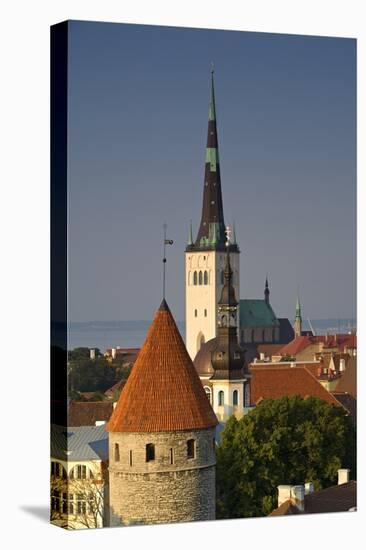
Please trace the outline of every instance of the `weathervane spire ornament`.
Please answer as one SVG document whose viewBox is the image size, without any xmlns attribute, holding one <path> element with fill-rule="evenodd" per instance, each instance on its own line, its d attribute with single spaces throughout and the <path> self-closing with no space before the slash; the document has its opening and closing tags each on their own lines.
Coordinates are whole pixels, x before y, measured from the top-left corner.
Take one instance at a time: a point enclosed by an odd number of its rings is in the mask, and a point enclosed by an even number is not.
<svg viewBox="0 0 366 550">
<path fill-rule="evenodd" d="M 163 225 L 164 234 L 163 245 L 163 295 L 163 299 L 165 300 L 166 277 L 166 245 L 172 245 L 174 241 L 170 239 L 167 239 L 166 235 L 167 225 L 166 221 Z"/>
</svg>

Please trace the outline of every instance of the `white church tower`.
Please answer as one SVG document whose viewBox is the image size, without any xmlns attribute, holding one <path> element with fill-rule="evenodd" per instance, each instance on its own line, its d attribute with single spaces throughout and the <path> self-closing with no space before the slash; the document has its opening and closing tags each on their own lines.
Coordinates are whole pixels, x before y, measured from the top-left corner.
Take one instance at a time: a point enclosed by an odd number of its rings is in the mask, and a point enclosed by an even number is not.
<svg viewBox="0 0 366 550">
<path fill-rule="evenodd" d="M 186 296 L 186 344 L 189 354 L 193 361 L 202 344 L 217 336 L 217 318 L 218 304 L 224 283 L 224 272 L 226 261 L 226 240 L 221 185 L 214 88 L 213 69 L 211 75 L 211 92 L 209 108 L 208 134 L 206 152 L 202 215 L 201 221 L 196 240 L 194 242 L 191 227 L 189 239 L 185 254 Z M 233 272 L 232 281 L 236 296 L 240 296 L 239 287 L 240 274 L 239 257 L 239 249 L 236 242 L 235 229 L 230 246 L 231 267 Z"/>
</svg>

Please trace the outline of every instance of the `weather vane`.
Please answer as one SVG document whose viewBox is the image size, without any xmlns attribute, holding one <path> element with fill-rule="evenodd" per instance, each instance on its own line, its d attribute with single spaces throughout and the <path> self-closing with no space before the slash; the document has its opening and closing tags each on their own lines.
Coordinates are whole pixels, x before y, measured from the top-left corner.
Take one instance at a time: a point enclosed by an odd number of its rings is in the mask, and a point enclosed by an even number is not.
<svg viewBox="0 0 366 550">
<path fill-rule="evenodd" d="M 167 225 L 165 222 L 163 225 L 164 232 L 163 249 L 163 299 L 165 299 L 165 295 L 166 277 L 166 245 L 172 245 L 174 241 L 170 239 L 167 239 L 166 235 Z"/>
</svg>

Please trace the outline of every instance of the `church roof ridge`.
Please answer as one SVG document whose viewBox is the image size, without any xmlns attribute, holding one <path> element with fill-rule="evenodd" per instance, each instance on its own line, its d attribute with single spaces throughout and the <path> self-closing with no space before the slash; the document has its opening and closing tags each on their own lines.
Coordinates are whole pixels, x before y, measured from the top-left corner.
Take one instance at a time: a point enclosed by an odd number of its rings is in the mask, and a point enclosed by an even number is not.
<svg viewBox="0 0 366 550">
<path fill-rule="evenodd" d="M 148 331 L 146 338 L 107 426 L 108 431 L 115 432 L 154 432 L 202 429 L 216 426 L 218 422 L 215 414 L 208 400 L 200 380 L 183 341 L 167 303 L 163 300 Z"/>
</svg>

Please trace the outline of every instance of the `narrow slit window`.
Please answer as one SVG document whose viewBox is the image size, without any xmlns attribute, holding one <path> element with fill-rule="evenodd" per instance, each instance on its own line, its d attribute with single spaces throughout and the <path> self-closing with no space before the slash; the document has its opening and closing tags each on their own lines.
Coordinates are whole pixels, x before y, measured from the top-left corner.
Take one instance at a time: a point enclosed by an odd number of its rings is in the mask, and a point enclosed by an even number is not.
<svg viewBox="0 0 366 550">
<path fill-rule="evenodd" d="M 174 452 L 173 448 L 170 448 L 170 463 L 171 465 L 174 464 Z"/>
<path fill-rule="evenodd" d="M 187 442 L 187 457 L 188 459 L 192 459 L 195 458 L 195 440 L 193 439 L 189 439 Z"/>
<path fill-rule="evenodd" d="M 132 466 L 133 462 L 133 458 L 132 451 L 131 449 L 129 452 L 129 465 Z"/>
<path fill-rule="evenodd" d="M 118 462 L 120 461 L 120 454 L 119 445 L 117 442 L 115 445 L 115 461 Z"/>
<path fill-rule="evenodd" d="M 155 460 L 155 445 L 150 443 L 146 445 L 146 462 L 152 461 Z"/>
</svg>

